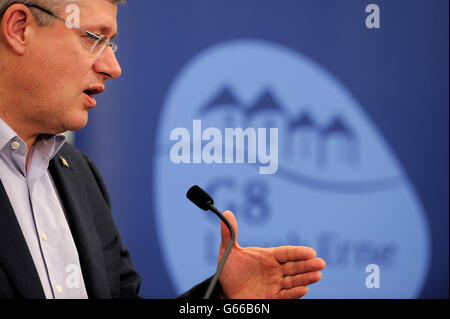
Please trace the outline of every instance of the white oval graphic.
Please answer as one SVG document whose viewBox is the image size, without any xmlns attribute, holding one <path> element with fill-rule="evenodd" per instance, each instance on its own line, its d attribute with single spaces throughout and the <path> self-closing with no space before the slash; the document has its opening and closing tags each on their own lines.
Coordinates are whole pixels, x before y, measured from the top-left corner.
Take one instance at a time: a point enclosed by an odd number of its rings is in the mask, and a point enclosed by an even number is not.
<svg viewBox="0 0 450 319">
<path fill-rule="evenodd" d="M 391 149 L 358 103 L 340 83 L 317 63 L 297 52 L 270 42 L 251 40 L 236 40 L 209 48 L 190 61 L 177 76 L 162 107 L 157 136 L 154 164 L 155 211 L 162 253 L 177 292 L 181 293 L 214 273 L 220 237 L 218 219 L 201 211 L 184 198 L 189 186 L 198 184 L 212 194 L 220 210 L 230 209 L 236 214 L 239 227 L 238 241 L 243 246 L 305 245 L 313 247 L 327 263 L 320 282 L 310 287 L 307 298 L 413 298 L 418 296 L 427 274 L 430 252 L 428 225 L 422 205 L 406 175 Z M 201 120 L 202 130 L 213 127 L 222 131 L 226 128 L 279 128 L 279 156 L 277 173 L 270 175 L 260 175 L 256 164 L 179 163 L 174 165 L 169 153 L 175 142 L 168 139 L 175 128 L 185 128 L 193 139 L 193 120 Z M 366 267 L 372 264 L 379 266 L 379 288 L 368 288 Z"/>
</svg>

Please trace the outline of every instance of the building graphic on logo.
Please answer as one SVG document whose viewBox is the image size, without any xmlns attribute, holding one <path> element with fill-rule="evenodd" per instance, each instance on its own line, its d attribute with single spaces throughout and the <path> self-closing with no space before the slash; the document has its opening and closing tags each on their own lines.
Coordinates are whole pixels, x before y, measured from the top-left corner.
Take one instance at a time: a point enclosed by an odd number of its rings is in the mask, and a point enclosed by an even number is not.
<svg viewBox="0 0 450 319">
<path fill-rule="evenodd" d="M 327 263 L 319 284 L 312 286 L 306 298 L 413 298 L 419 295 L 427 274 L 430 256 L 430 239 L 425 211 L 408 177 L 383 137 L 348 90 L 317 63 L 297 52 L 274 43 L 257 40 L 234 40 L 205 50 L 188 62 L 174 80 L 162 107 L 157 136 L 154 165 L 155 210 L 158 233 L 164 258 L 175 287 L 180 293 L 214 273 L 220 239 L 220 225 L 216 217 L 201 212 L 184 198 L 187 189 L 195 183 L 206 189 L 214 198 L 218 209 L 234 211 L 239 227 L 238 240 L 241 246 L 305 245 L 313 247 Z M 170 159 L 170 132 L 177 127 L 192 127 L 193 120 L 201 120 L 204 127 L 224 128 L 277 128 L 279 140 L 278 171 L 272 175 L 259 175 L 257 165 L 249 163 L 174 164 Z M 366 289 L 366 268 L 369 264 L 378 264 L 383 282 L 379 289 Z"/>
</svg>

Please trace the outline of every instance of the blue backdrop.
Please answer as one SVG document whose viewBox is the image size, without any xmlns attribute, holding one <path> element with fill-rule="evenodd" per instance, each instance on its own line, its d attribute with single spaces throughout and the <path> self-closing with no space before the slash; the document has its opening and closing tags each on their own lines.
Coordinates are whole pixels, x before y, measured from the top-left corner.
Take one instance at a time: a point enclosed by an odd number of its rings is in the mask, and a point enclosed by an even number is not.
<svg viewBox="0 0 450 319">
<path fill-rule="evenodd" d="M 393 298 L 448 297 L 448 213 L 449 209 L 448 92 L 448 1 L 335 1 L 261 0 L 219 1 L 198 0 L 192 1 L 130 1 L 119 9 L 118 57 L 124 72 L 121 78 L 109 83 L 95 110 L 91 112 L 88 127 L 76 133 L 76 145 L 92 157 L 103 174 L 112 199 L 113 215 L 137 269 L 143 277 L 141 296 L 149 298 L 174 297 L 214 273 L 219 241 L 219 222 L 195 208 L 184 197 L 189 186 L 199 184 L 213 194 L 219 209 L 230 209 L 236 214 L 239 225 L 239 241 L 242 246 L 307 245 L 314 247 L 327 264 L 320 283 L 311 287 L 308 298 Z M 224 135 L 225 128 L 266 128 L 267 139 L 257 147 L 269 146 L 269 128 L 278 128 L 278 152 L 277 171 L 273 174 L 260 174 L 261 161 L 251 164 L 206 163 L 205 151 L 196 152 L 194 120 L 200 120 L 202 129 L 215 128 Z M 184 128 L 190 135 L 190 163 L 175 163 L 170 151 L 181 137 L 170 138 L 175 128 Z M 374 3 L 380 8 L 380 28 L 366 28 L 367 6 Z M 380 288 L 368 288 L 366 266 L 375 263 L 380 269 Z M 245 143 L 245 163 L 252 156 L 251 147 Z M 205 147 L 209 140 L 205 138 L 199 145 Z"/>
</svg>

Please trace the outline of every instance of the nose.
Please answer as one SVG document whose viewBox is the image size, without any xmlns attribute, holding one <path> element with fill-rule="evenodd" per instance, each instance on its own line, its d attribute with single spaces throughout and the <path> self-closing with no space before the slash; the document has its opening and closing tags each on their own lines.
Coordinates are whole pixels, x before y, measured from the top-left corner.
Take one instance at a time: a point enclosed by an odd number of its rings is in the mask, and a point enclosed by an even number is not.
<svg viewBox="0 0 450 319">
<path fill-rule="evenodd" d="M 95 72 L 105 75 L 109 79 L 115 79 L 121 76 L 122 70 L 113 50 L 109 47 L 106 47 L 104 51 L 99 55 L 95 62 L 93 67 Z"/>
</svg>

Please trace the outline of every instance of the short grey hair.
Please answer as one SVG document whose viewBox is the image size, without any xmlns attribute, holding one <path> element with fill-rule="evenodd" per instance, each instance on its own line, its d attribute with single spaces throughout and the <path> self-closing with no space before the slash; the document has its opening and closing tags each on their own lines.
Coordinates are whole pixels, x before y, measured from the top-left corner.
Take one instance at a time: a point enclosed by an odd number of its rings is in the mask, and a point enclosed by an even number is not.
<svg viewBox="0 0 450 319">
<path fill-rule="evenodd" d="M 83 0 L 0 0 L 0 21 L 7 10 L 11 5 L 18 3 L 23 4 L 35 4 L 43 7 L 55 13 L 58 13 L 64 5 L 70 3 L 75 3 Z M 38 24 L 42 26 L 50 25 L 52 22 L 51 16 L 48 15 L 34 8 L 30 8 L 32 11 L 36 19 Z M 117 3 L 125 4 L 126 0 L 109 0 L 110 2 Z"/>
</svg>

